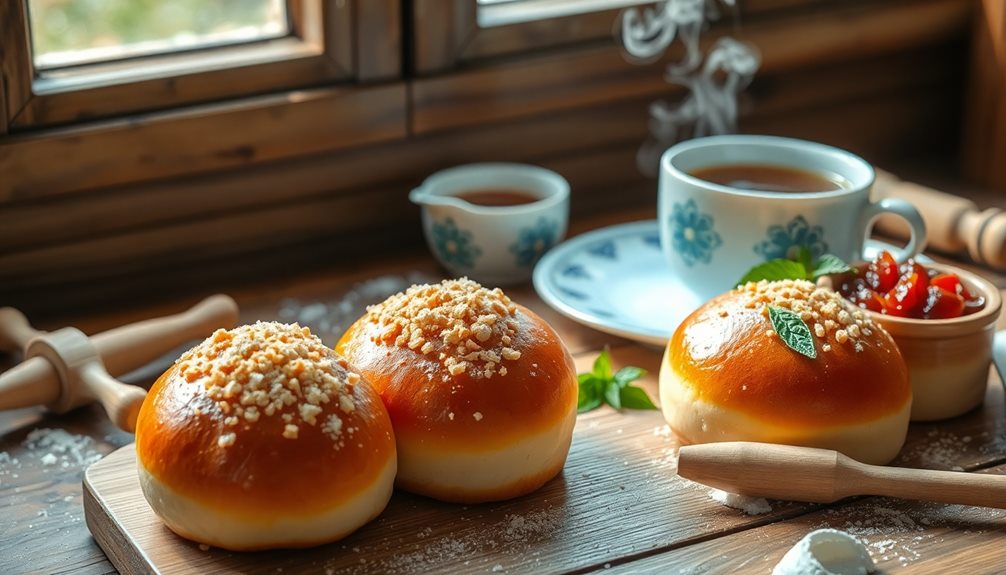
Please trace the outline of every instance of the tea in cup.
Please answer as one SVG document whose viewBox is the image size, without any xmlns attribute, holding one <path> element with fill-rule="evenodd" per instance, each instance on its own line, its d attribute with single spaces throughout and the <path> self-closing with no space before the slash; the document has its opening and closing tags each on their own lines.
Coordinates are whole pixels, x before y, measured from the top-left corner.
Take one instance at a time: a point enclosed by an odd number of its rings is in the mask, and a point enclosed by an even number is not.
<svg viewBox="0 0 1006 575">
<path fill-rule="evenodd" d="M 850 262 L 864 259 L 863 246 L 876 218 L 889 211 L 905 219 L 911 227 L 911 238 L 905 248 L 894 251 L 900 263 L 925 248 L 926 227 L 917 209 L 906 201 L 888 198 L 871 203 L 870 190 L 875 176 L 871 165 L 852 153 L 826 145 L 801 140 L 769 136 L 733 135 L 693 139 L 668 148 L 661 160 L 658 205 L 658 217 L 662 248 L 674 275 L 704 300 L 731 289 L 746 271 L 762 261 L 780 258 L 792 258 L 804 247 L 815 259 L 828 252 Z"/>
<path fill-rule="evenodd" d="M 536 166 L 512 163 L 482 163 L 460 166 L 439 172 L 431 176 L 409 194 L 410 200 L 421 206 L 424 233 L 431 252 L 450 273 L 456 276 L 467 276 L 487 286 L 510 285 L 528 280 L 536 263 L 545 252 L 564 237 L 568 222 L 570 186 L 558 173 Z"/>
</svg>

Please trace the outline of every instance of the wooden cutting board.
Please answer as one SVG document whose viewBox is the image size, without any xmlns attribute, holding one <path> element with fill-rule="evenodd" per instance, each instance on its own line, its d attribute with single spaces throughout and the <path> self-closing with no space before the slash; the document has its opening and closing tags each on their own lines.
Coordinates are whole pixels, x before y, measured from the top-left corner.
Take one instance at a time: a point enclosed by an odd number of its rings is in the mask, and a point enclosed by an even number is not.
<svg viewBox="0 0 1006 575">
<path fill-rule="evenodd" d="M 714 537 L 799 514 L 809 507 L 797 504 L 775 504 L 772 514 L 750 517 L 710 500 L 707 489 L 674 476 L 672 458 L 676 444 L 658 411 L 618 413 L 606 408 L 579 417 L 564 473 L 534 494 L 503 503 L 467 506 L 447 504 L 397 491 L 383 515 L 341 542 L 306 550 L 246 553 L 233 553 L 215 549 L 201 550 L 199 546 L 178 537 L 161 524 L 143 498 L 135 469 L 134 446 L 123 447 L 87 469 L 84 480 L 85 520 L 98 543 L 121 573 L 247 573 L 317 573 L 326 575 L 376 573 L 580 573 L 624 563 Z"/>
</svg>

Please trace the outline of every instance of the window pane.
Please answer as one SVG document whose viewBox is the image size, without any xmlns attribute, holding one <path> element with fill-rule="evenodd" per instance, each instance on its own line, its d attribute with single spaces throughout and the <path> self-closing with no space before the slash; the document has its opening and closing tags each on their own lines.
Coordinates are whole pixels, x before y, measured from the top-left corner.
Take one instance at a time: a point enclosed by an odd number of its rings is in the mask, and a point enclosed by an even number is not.
<svg viewBox="0 0 1006 575">
<path fill-rule="evenodd" d="M 499 26 L 550 18 L 560 17 L 618 8 L 650 2 L 654 0 L 477 0 L 478 7 L 477 16 L 479 26 L 484 27 Z"/>
<path fill-rule="evenodd" d="M 112 60 L 143 55 L 160 54 L 203 47 L 224 45 L 285 36 L 288 30 L 285 0 L 29 0 L 29 7 L 35 66 L 39 69 Z"/>
</svg>

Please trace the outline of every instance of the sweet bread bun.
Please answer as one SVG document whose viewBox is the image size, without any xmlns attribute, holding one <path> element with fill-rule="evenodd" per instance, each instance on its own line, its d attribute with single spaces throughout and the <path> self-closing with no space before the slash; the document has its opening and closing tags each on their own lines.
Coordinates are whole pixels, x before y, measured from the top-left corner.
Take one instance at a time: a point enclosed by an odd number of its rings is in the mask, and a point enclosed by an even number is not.
<svg viewBox="0 0 1006 575">
<path fill-rule="evenodd" d="M 805 281 L 790 281 L 750 283 L 703 304 L 680 325 L 666 347 L 659 378 L 661 406 L 669 425 L 684 442 L 757 441 L 834 449 L 865 463 L 886 464 L 897 455 L 906 437 L 912 398 L 905 362 L 891 337 L 862 311 L 834 292 Z M 816 353 L 814 360 L 790 348 L 773 328 L 768 307 L 786 308 L 800 315 L 809 328 Z"/>
<path fill-rule="evenodd" d="M 396 471 L 396 450 L 390 421 L 378 394 L 348 364 L 303 327 L 262 322 L 228 331 L 220 330 L 184 355 L 156 381 L 141 408 L 137 421 L 136 446 L 141 487 L 150 506 L 171 530 L 188 539 L 231 550 L 253 550 L 286 547 L 303 547 L 339 540 L 378 515 L 389 501 Z"/>
<path fill-rule="evenodd" d="M 399 466 L 397 485 L 406 490 L 446 501 L 471 503 L 507 499 L 534 491 L 560 472 L 567 456 L 576 415 L 577 383 L 573 360 L 555 332 L 538 315 L 513 302 L 498 289 L 490 290 L 463 278 L 434 285 L 415 286 L 371 308 L 345 334 L 336 347 L 378 390 L 388 409 L 398 442 Z"/>
</svg>

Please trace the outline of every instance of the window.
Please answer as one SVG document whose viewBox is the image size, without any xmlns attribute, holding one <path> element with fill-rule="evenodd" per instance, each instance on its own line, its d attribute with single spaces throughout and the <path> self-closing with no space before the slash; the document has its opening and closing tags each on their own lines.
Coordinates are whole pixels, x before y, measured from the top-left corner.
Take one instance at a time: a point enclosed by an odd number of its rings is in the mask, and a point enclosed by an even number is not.
<svg viewBox="0 0 1006 575">
<path fill-rule="evenodd" d="M 389 0 L 30 0 L 2 0 L 0 8 L 0 56 L 6 93 L 5 118 L 0 119 L 0 132 L 17 132 L 271 93 L 397 75 L 399 71 L 397 3 Z"/>
<path fill-rule="evenodd" d="M 0 210 L 10 201 L 24 201 L 197 174 L 399 138 L 405 134 L 405 89 L 401 79 L 401 24 L 399 0 L 23 0 L 0 0 L 0 175 Z M 158 13 L 162 6 L 174 6 L 181 14 Z"/>
<path fill-rule="evenodd" d="M 570 16 L 620 8 L 633 5 L 641 4 L 640 0 L 477 0 L 478 4 L 477 20 L 480 27 L 486 28 L 560 17 Z"/>
<path fill-rule="evenodd" d="M 243 0 L 207 3 L 203 0 L 130 0 L 30 0 L 28 5 L 32 35 L 33 61 L 36 70 L 43 71 L 61 67 L 272 39 L 286 36 L 289 31 L 286 3 L 281 0 Z"/>
<path fill-rule="evenodd" d="M 641 0 L 411 0 L 414 7 L 413 35 L 416 45 L 413 61 L 415 70 L 420 74 L 436 73 L 451 69 L 461 64 L 487 60 L 499 57 L 572 46 L 590 42 L 611 43 L 614 23 L 620 11 L 628 6 L 651 3 Z"/>
</svg>

